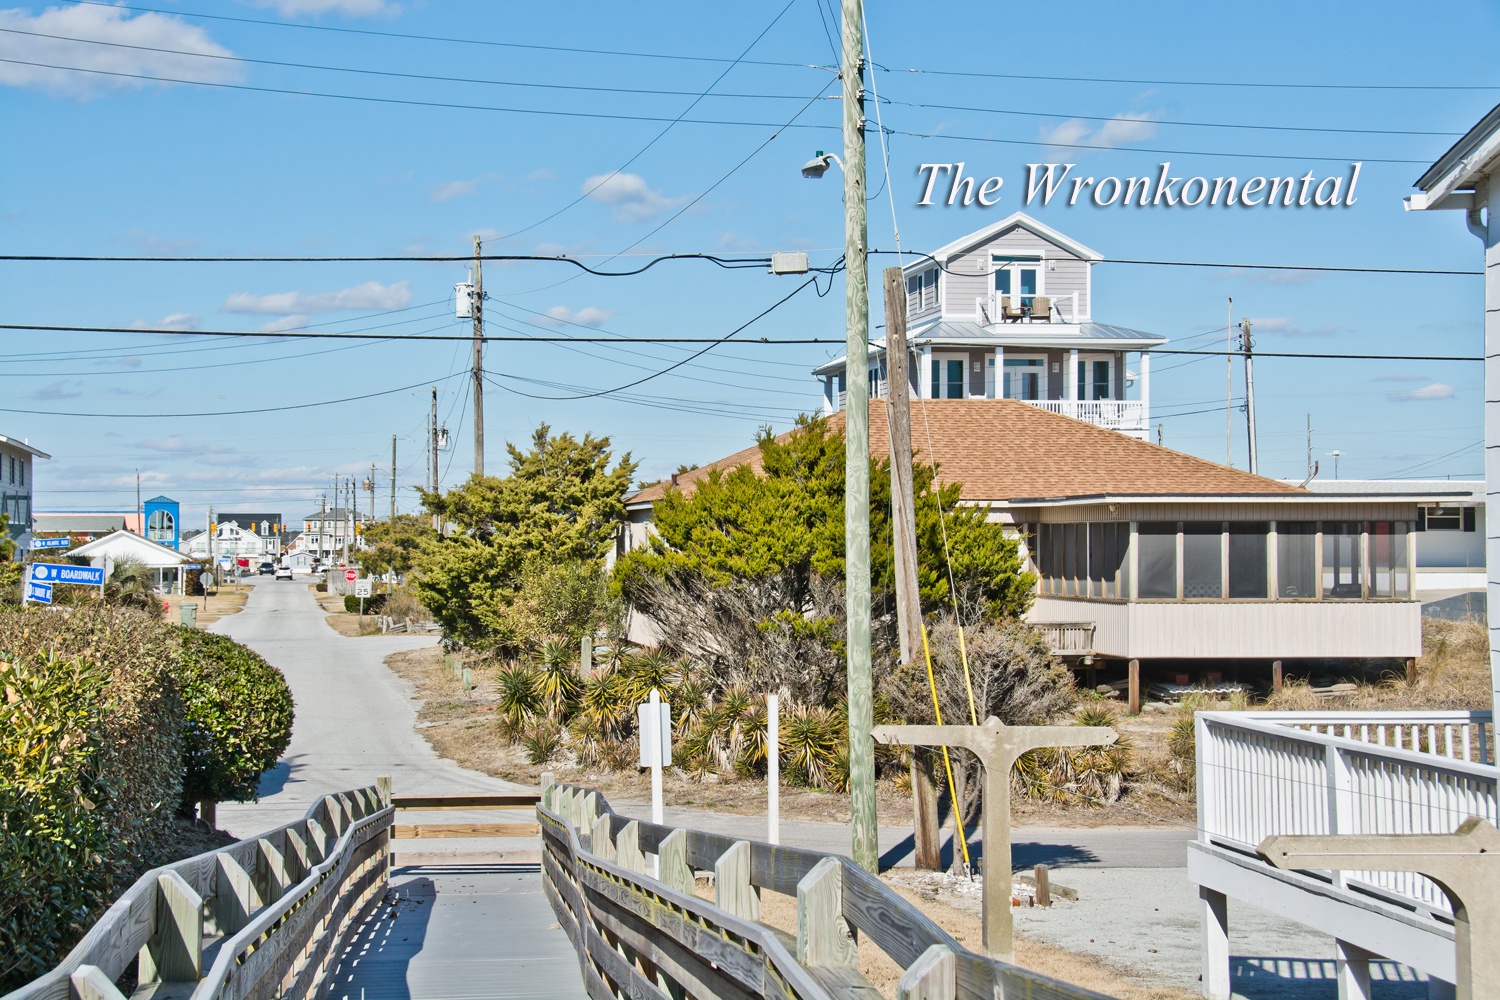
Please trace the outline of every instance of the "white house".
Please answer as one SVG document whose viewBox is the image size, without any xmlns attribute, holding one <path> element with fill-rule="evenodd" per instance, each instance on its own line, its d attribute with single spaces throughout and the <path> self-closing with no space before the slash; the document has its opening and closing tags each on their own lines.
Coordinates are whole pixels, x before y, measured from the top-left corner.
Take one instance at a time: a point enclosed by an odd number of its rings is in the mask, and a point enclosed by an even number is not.
<svg viewBox="0 0 1500 1000">
<path fill-rule="evenodd" d="M 1147 437 L 1150 421 L 1150 350 L 1167 343 L 1164 337 L 1094 320 L 1091 271 L 1102 255 L 1019 211 L 987 227 L 952 242 L 905 268 L 912 395 L 926 399 L 1012 399 L 1141 438 Z M 813 370 L 823 384 L 824 413 L 837 412 L 844 404 L 845 358 L 841 356 Z M 884 338 L 872 342 L 869 361 L 871 393 L 877 397 L 887 395 Z"/>
<path fill-rule="evenodd" d="M 86 558 L 90 565 L 104 567 L 107 575 L 113 566 L 125 561 L 131 561 L 142 564 L 155 572 L 157 588 L 165 593 L 177 588 L 180 582 L 180 567 L 193 560 L 176 550 L 124 529 L 120 529 L 93 540 L 70 551 L 69 555 Z"/>
<path fill-rule="evenodd" d="M 354 508 L 335 507 L 306 515 L 299 550 L 324 562 L 342 557 L 346 543 L 350 552 L 363 547 L 362 534 L 371 517 Z"/>
<path fill-rule="evenodd" d="M 25 441 L 0 435 L 0 511 L 9 517 L 8 535 L 23 546 L 29 545 L 33 524 L 34 508 L 33 504 L 34 462 L 35 458 L 50 459 L 50 455 L 31 446 Z"/>
<path fill-rule="evenodd" d="M 218 523 L 213 540 L 213 557 L 217 560 L 225 558 L 235 559 L 244 558 L 255 562 L 272 557 L 272 541 L 233 521 Z M 183 534 L 182 550 L 196 561 L 209 558 L 209 535 L 207 531 Z"/>
</svg>

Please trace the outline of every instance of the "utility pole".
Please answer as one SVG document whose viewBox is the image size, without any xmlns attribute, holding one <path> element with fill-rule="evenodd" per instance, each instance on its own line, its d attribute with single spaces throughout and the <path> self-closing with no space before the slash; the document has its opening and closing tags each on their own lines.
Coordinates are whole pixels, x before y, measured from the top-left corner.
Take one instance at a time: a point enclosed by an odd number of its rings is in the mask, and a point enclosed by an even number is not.
<svg viewBox="0 0 1500 1000">
<path fill-rule="evenodd" d="M 349 557 L 350 537 L 353 531 L 353 485 L 352 477 L 345 477 L 347 486 L 347 494 L 344 498 L 344 523 L 342 561 L 347 567 Z M 345 491 L 341 490 L 341 496 Z"/>
<path fill-rule="evenodd" d="M 1306 481 L 1310 482 L 1314 475 L 1312 452 L 1312 430 L 1311 426 L 1310 413 L 1306 414 L 1306 467 L 1307 477 Z"/>
<path fill-rule="evenodd" d="M 1245 373 L 1247 409 L 1247 426 L 1249 461 L 1249 471 L 1253 474 L 1258 474 L 1257 438 L 1252 366 L 1253 345 L 1251 320 L 1245 317 L 1242 321 L 1242 345 Z"/>
<path fill-rule="evenodd" d="M 887 407 L 891 457 L 893 534 L 900 651 L 902 663 L 913 663 L 920 654 L 922 618 L 917 567 L 918 561 L 915 522 L 914 476 L 911 443 L 909 357 L 906 338 L 906 296 L 904 274 L 900 267 L 884 269 L 883 284 L 886 323 Z M 920 869 L 941 870 L 940 832 L 930 753 L 924 748 L 912 747 L 910 770 L 914 813 L 915 864 Z"/>
<path fill-rule="evenodd" d="M 136 486 L 137 500 L 138 530 L 143 537 L 147 536 L 146 526 L 144 520 L 143 507 L 141 493 L 141 486 L 139 470 L 137 468 L 136 473 Z"/>
<path fill-rule="evenodd" d="M 433 387 L 431 393 L 431 414 L 429 428 L 430 472 L 430 492 L 437 494 L 439 486 L 437 434 L 437 389 Z M 436 530 L 440 530 L 440 517 L 435 512 L 432 516 L 432 527 Z"/>
<path fill-rule="evenodd" d="M 861 0 L 842 0 L 842 103 L 843 107 L 846 292 L 846 370 L 847 398 L 845 410 L 846 467 L 845 521 L 846 543 L 847 688 L 853 860 L 874 874 L 878 866 L 877 824 L 874 779 L 870 569 L 869 480 L 868 264 L 867 251 L 865 129 L 863 70 L 863 8 Z"/>
<path fill-rule="evenodd" d="M 481 240 L 480 235 L 474 235 L 474 274 L 472 319 L 473 331 L 472 391 L 474 412 L 474 450 L 473 469 L 476 476 L 484 476 L 484 419 L 483 396 L 483 341 L 482 306 L 483 302 Z"/>
<path fill-rule="evenodd" d="M 1232 466 L 1232 356 L 1233 352 L 1232 333 L 1232 295 L 1228 300 L 1226 311 L 1226 465 Z"/>
<path fill-rule="evenodd" d="M 397 461 L 396 457 L 397 451 L 397 436 L 393 435 L 392 439 L 391 458 L 390 503 L 390 518 L 393 523 L 396 516 L 396 495 Z"/>
<path fill-rule="evenodd" d="M 370 516 L 369 520 L 373 524 L 376 518 L 375 511 L 375 481 L 376 467 L 373 461 L 370 468 L 370 475 L 367 487 L 370 498 Z"/>
</svg>

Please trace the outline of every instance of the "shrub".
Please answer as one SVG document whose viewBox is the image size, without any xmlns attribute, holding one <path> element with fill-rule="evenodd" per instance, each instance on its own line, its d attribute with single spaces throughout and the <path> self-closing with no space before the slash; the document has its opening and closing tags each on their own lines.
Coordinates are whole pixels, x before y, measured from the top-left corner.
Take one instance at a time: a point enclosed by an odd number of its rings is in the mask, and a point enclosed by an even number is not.
<svg viewBox="0 0 1500 1000">
<path fill-rule="evenodd" d="M 1131 760 L 1131 745 L 1122 737 L 1110 746 L 1050 747 L 1029 751 L 1018 758 L 1013 774 L 1023 792 L 1032 799 L 1050 799 L 1066 804 L 1097 806 L 1115 802 L 1123 791 Z M 1076 718 L 1076 725 L 1114 727 L 1117 719 L 1107 708 L 1089 707 L 1080 710 Z"/>
<path fill-rule="evenodd" d="M 432 616 L 411 589 L 403 587 L 389 593 L 385 597 L 382 613 L 398 620 L 410 618 L 414 621 L 429 620 Z"/>
<path fill-rule="evenodd" d="M 104 601 L 111 606 L 140 610 L 157 618 L 163 617 L 164 607 L 156 591 L 153 571 L 142 563 L 132 559 L 122 559 L 114 565 L 104 587 Z"/>
<path fill-rule="evenodd" d="M 390 595 L 386 593 L 376 593 L 363 600 L 363 613 L 373 615 L 385 613 L 383 609 Z M 361 599 L 354 595 L 345 595 L 343 599 L 345 613 L 356 614 L 361 613 Z"/>
<path fill-rule="evenodd" d="M 194 629 L 182 629 L 181 685 L 187 720 L 182 801 L 186 804 L 202 800 L 243 801 L 256 799 L 261 774 L 275 765 L 290 741 L 294 712 L 292 696 L 283 675 L 254 652 L 221 635 Z"/>
<path fill-rule="evenodd" d="M 0 991 L 7 991 L 39 975 L 58 962 L 90 919 L 105 904 L 116 881 L 110 862 L 111 831 L 104 805 L 110 800 L 106 695 L 112 675 L 98 662 L 37 651 L 19 658 L 0 652 L 0 782 Z"/>
</svg>

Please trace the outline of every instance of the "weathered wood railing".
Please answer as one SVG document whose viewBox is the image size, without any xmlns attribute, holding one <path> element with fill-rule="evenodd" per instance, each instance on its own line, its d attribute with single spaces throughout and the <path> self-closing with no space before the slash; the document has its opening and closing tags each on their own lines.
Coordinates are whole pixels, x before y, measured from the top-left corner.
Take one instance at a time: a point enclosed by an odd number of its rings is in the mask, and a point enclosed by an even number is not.
<svg viewBox="0 0 1500 1000">
<path fill-rule="evenodd" d="M 544 774 L 542 800 L 536 809 L 542 831 L 543 887 L 560 924 L 576 948 L 587 989 L 594 1000 L 879 1000 L 880 995 L 857 970 L 857 941 L 865 936 L 905 971 L 898 986 L 898 1000 L 989 1000 L 1024 997 L 1034 1000 L 1078 1000 L 1102 995 L 969 952 L 932 920 L 847 858 L 628 819 L 615 813 L 597 791 L 556 783 Z M 762 890 L 796 898 L 797 937 L 758 922 Z M 693 895 L 697 870 L 715 872 L 715 903 Z"/>
<path fill-rule="evenodd" d="M 387 883 L 389 840 L 392 818 L 389 778 L 378 785 L 324 796 L 300 820 L 247 840 L 148 872 L 112 905 L 57 968 L 0 1000 L 125 1000 L 115 983 L 135 966 L 138 994 L 147 992 L 156 1000 L 179 997 L 194 1000 L 241 1000 L 316 996 L 343 932 Z"/>
</svg>

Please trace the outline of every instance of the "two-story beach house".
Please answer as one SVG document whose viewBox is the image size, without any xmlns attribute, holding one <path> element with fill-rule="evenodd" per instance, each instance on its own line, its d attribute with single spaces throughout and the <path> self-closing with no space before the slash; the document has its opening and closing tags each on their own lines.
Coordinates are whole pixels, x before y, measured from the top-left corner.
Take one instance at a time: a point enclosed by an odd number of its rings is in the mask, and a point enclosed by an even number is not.
<svg viewBox="0 0 1500 1000">
<path fill-rule="evenodd" d="M 1012 399 L 1144 439 L 1150 424 L 1149 351 L 1166 343 L 1164 337 L 1094 320 L 1091 271 L 1101 254 L 1020 212 L 954 241 L 905 268 L 912 394 L 923 399 Z M 839 357 L 813 370 L 822 383 L 824 412 L 829 415 L 843 408 L 845 387 L 845 358 Z M 887 395 L 884 338 L 872 342 L 869 363 L 872 396 Z"/>
<path fill-rule="evenodd" d="M 7 534 L 24 546 L 29 545 L 33 524 L 33 465 L 36 458 L 48 459 L 50 455 L 31 446 L 25 441 L 0 435 L 0 511 L 8 516 Z"/>
</svg>

